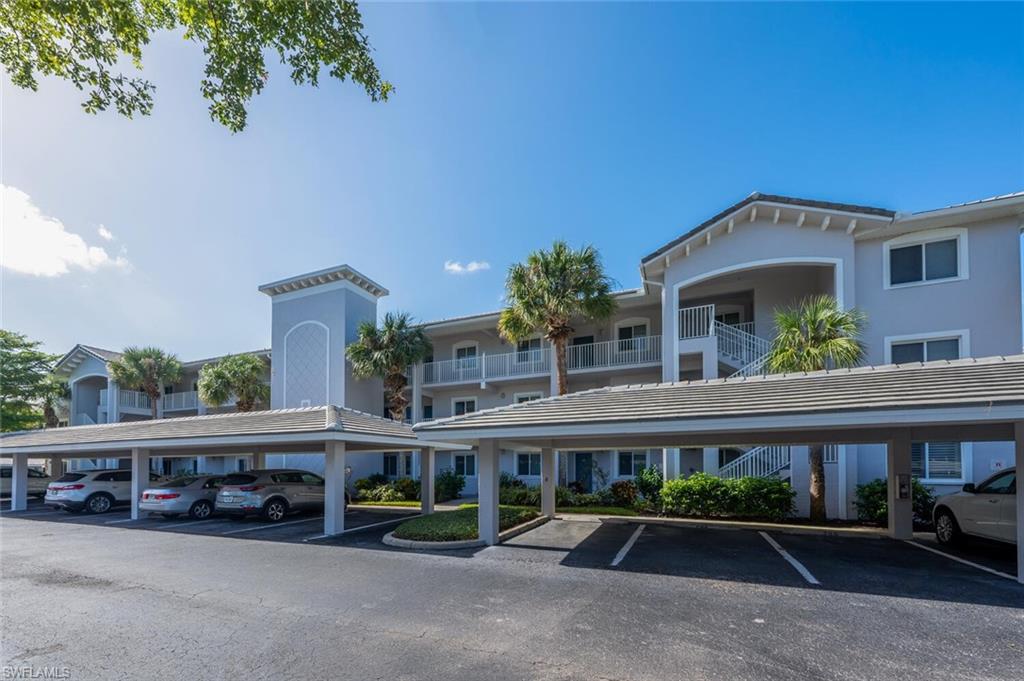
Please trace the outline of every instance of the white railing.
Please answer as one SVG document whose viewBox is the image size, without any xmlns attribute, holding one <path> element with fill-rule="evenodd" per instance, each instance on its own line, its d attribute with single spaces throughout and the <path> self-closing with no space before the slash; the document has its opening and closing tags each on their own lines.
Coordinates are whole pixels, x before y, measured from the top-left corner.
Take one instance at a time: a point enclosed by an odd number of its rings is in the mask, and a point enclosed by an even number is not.
<svg viewBox="0 0 1024 681">
<path fill-rule="evenodd" d="M 721 467 L 719 471 L 719 477 L 728 478 L 755 477 L 767 477 L 776 474 L 790 466 L 791 454 L 789 446 L 764 446 L 753 448 L 736 459 Z"/>
<path fill-rule="evenodd" d="M 706 337 L 714 334 L 715 330 L 714 316 L 715 312 L 715 306 L 711 304 L 679 309 L 679 338 L 684 339 Z"/>
<path fill-rule="evenodd" d="M 839 451 L 840 445 L 829 444 L 824 446 L 823 461 L 826 464 L 835 464 L 839 462 Z"/>
<path fill-rule="evenodd" d="M 139 391 L 135 391 L 119 389 L 118 394 L 118 403 L 119 407 L 139 409 L 142 410 L 151 410 L 151 402 L 149 396 L 145 393 Z"/>
<path fill-rule="evenodd" d="M 198 408 L 198 395 L 196 391 L 186 391 L 182 392 L 165 394 L 162 397 L 162 407 L 164 411 L 187 410 Z"/>
<path fill-rule="evenodd" d="M 604 368 L 661 363 L 661 336 L 647 336 L 627 339 L 568 346 L 566 352 L 567 365 L 569 372 Z"/>
<path fill-rule="evenodd" d="M 437 361 L 424 364 L 423 370 L 424 384 L 434 384 L 455 383 L 481 380 L 483 375 L 483 362 L 481 357 L 470 357 L 457 359 Z"/>
<path fill-rule="evenodd" d="M 741 322 L 729 324 L 730 327 L 737 329 L 745 333 L 752 335 L 756 335 L 755 330 L 755 322 L 751 321 L 747 322 Z"/>
<path fill-rule="evenodd" d="M 497 378 L 505 378 L 527 376 L 550 373 L 551 367 L 551 353 L 548 348 L 497 354 L 484 355 L 483 380 Z"/>
<path fill-rule="evenodd" d="M 108 389 L 101 389 L 99 392 L 98 403 L 100 410 L 106 410 L 108 405 L 108 397 L 109 393 Z"/>
<path fill-rule="evenodd" d="M 715 334 L 717 338 L 718 353 L 727 355 L 735 359 L 742 368 L 754 362 L 761 359 L 769 352 L 771 346 L 770 342 L 755 335 L 744 331 L 736 325 L 730 325 L 715 321 Z"/>
</svg>

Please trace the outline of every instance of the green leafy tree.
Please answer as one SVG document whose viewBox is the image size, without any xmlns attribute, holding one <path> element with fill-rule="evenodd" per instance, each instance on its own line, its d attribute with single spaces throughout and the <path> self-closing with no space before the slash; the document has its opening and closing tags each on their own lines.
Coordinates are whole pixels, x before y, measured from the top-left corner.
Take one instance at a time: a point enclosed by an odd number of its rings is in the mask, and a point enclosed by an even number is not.
<svg viewBox="0 0 1024 681">
<path fill-rule="evenodd" d="M 827 369 L 853 367 L 862 362 L 865 355 L 865 346 L 858 337 L 866 321 L 865 315 L 857 309 L 842 310 L 835 298 L 828 295 L 808 296 L 793 308 L 775 311 L 776 334 L 766 361 L 767 370 L 773 373 L 817 371 Z M 826 519 L 824 456 L 824 445 L 819 444 L 809 447 L 810 485 L 810 515 L 812 520 L 820 522 Z"/>
<path fill-rule="evenodd" d="M 581 317 L 589 321 L 602 321 L 610 318 L 616 308 L 616 302 L 611 294 L 612 280 L 605 274 L 599 253 L 590 245 L 574 251 L 564 241 L 556 241 L 550 251 L 540 249 L 528 255 L 526 262 L 512 265 L 507 274 L 505 295 L 507 306 L 500 315 L 498 329 L 500 335 L 513 343 L 529 338 L 533 333 L 542 332 L 554 349 L 558 391 L 561 396 L 568 393 L 566 348 L 574 333 L 572 321 Z"/>
<path fill-rule="evenodd" d="M 111 377 L 121 388 L 145 392 L 150 399 L 152 418 L 156 419 L 158 415 L 158 403 L 161 398 L 163 385 L 175 383 L 180 380 L 182 372 L 181 365 L 176 356 L 154 347 L 129 347 L 124 350 L 120 359 L 108 362 L 108 371 Z"/>
<path fill-rule="evenodd" d="M 0 431 L 14 431 L 41 427 L 45 423 L 43 412 L 39 406 L 49 388 L 49 377 L 57 357 L 39 350 L 40 342 L 30 340 L 23 334 L 0 329 Z"/>
<path fill-rule="evenodd" d="M 408 313 L 386 313 L 379 328 L 373 322 L 365 321 L 358 326 L 358 339 L 347 347 L 347 355 L 352 364 L 353 373 L 357 378 L 364 379 L 376 377 L 383 380 L 386 403 L 393 420 L 403 421 L 409 401 L 404 392 L 407 382 L 406 372 L 410 366 L 422 361 L 432 353 L 432 343 L 422 328 L 413 325 Z"/>
<path fill-rule="evenodd" d="M 233 394 L 236 398 L 236 409 L 241 412 L 253 411 L 259 403 L 269 403 L 270 387 L 264 381 L 267 367 L 265 361 L 253 354 L 229 355 L 216 362 L 203 366 L 199 373 L 198 388 L 199 398 L 205 403 L 212 406 L 220 406 L 229 400 Z"/>
<path fill-rule="evenodd" d="M 200 45 L 207 60 L 201 87 L 202 96 L 210 101 L 210 117 L 236 133 L 245 127 L 248 101 L 262 90 L 269 78 L 265 58 L 275 52 L 295 83 L 318 86 L 322 67 L 332 77 L 342 81 L 349 79 L 361 86 L 372 101 L 386 100 L 394 87 L 382 78 L 374 62 L 357 3 L 342 0 L 7 0 L 0 4 L 0 60 L 15 86 L 37 90 L 39 76 L 54 76 L 71 82 L 77 89 L 89 91 L 82 108 L 92 114 L 112 106 L 125 117 L 151 113 L 156 86 L 135 74 L 143 67 L 143 49 L 156 31 L 179 31 L 185 39 Z M 135 68 L 127 75 L 120 66 L 128 62 Z"/>
<path fill-rule="evenodd" d="M 70 397 L 70 389 L 67 383 L 50 374 L 47 378 L 41 398 L 41 402 L 45 428 L 56 428 L 60 422 L 60 412 L 66 411 Z"/>
</svg>

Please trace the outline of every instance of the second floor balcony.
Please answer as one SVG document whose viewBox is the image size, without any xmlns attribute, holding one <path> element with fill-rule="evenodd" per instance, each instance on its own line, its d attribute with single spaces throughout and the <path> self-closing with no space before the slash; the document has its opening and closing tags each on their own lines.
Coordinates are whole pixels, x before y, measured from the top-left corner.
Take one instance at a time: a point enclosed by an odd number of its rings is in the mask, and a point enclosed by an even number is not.
<svg viewBox="0 0 1024 681">
<path fill-rule="evenodd" d="M 151 414 L 151 399 L 146 393 L 138 391 L 118 389 L 118 411 L 124 413 Z M 183 411 L 198 410 L 200 402 L 196 391 L 184 391 L 175 393 L 168 393 L 161 396 L 161 408 L 164 413 Z M 109 403 L 109 390 L 105 389 L 99 391 L 99 407 L 101 411 L 106 411 Z M 234 403 L 233 397 L 229 405 Z"/>
<path fill-rule="evenodd" d="M 469 383 L 483 383 L 501 380 L 549 377 L 554 369 L 553 348 L 547 347 L 533 350 L 490 354 L 424 363 L 423 368 L 423 385 L 430 386 Z M 634 368 L 660 365 L 662 360 L 661 336 L 645 336 L 628 339 L 570 345 L 567 349 L 566 360 L 569 373 Z"/>
</svg>

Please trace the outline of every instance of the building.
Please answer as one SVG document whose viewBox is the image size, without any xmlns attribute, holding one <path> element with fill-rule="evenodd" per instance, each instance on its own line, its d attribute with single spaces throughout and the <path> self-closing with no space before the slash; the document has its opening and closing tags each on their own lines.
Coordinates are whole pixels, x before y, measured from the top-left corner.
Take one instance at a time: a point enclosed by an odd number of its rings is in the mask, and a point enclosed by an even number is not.
<svg viewBox="0 0 1024 681">
<path fill-rule="evenodd" d="M 616 385 L 759 375 L 773 332 L 773 311 L 813 294 L 833 294 L 843 307 L 857 307 L 867 314 L 868 365 L 1020 353 L 1023 345 L 1021 244 L 1024 192 L 909 215 L 886 209 L 754 193 L 640 259 L 640 287 L 615 293 L 620 306 L 613 319 L 598 325 L 579 320 L 567 359 L 570 392 Z M 354 380 L 344 364 L 344 346 L 352 341 L 359 321 L 376 318 L 376 302 L 388 291 L 348 266 L 341 266 L 260 286 L 272 301 L 272 346 L 267 357 L 273 408 L 329 403 L 383 415 L 382 389 L 378 382 Z M 410 370 L 410 420 L 418 422 L 551 396 L 556 382 L 551 348 L 540 335 L 513 346 L 499 338 L 496 311 L 426 323 L 424 327 L 434 343 L 433 357 Z M 739 442 L 735 448 L 559 452 L 559 480 L 590 490 L 636 474 L 643 466 L 657 466 L 673 477 L 703 470 L 725 476 L 776 475 L 792 479 L 800 511 L 807 510 L 807 448 Z M 60 361 L 58 369 L 72 384 L 72 423 L 105 422 L 149 417 L 148 399 L 109 384 L 104 363 L 117 353 L 79 345 Z M 939 493 L 982 478 L 1013 461 L 1013 443 L 914 442 L 913 472 Z M 885 475 L 884 445 L 826 446 L 827 503 L 830 516 L 852 517 L 855 485 Z M 185 364 L 187 376 L 179 386 L 169 386 L 160 406 L 163 417 L 204 413 L 195 395 L 195 376 L 205 360 Z M 500 468 L 531 483 L 539 481 L 541 462 L 538 452 L 502 451 Z M 466 495 L 476 494 L 477 462 L 473 452 L 439 452 L 436 467 L 453 469 L 467 477 Z M 391 476 L 419 476 L 417 453 L 380 455 L 378 471 Z M 204 470 L 248 465 L 241 460 L 189 463 Z M 313 454 L 288 463 L 320 470 L 323 455 Z"/>
</svg>

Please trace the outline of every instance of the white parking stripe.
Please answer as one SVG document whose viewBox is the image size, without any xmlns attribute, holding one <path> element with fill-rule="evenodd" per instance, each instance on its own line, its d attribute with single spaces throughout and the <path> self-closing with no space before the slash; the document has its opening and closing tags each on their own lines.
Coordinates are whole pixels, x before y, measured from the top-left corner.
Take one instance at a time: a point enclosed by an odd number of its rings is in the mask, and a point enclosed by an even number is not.
<svg viewBox="0 0 1024 681">
<path fill-rule="evenodd" d="M 220 533 L 222 535 L 228 535 L 259 530 L 266 530 L 294 524 L 305 523 L 319 520 L 323 521 L 323 516 L 303 519 L 280 523 L 275 523 L 271 524 L 267 523 L 261 523 L 253 527 L 247 527 Z"/>
<path fill-rule="evenodd" d="M 907 543 L 935 554 L 943 556 L 952 560 L 978 569 L 1016 582 L 1017 578 L 1014 576 L 956 556 L 922 544 L 909 540 L 903 540 Z"/>
<path fill-rule="evenodd" d="M 397 518 L 370 524 L 353 527 L 344 530 L 341 534 L 346 534 L 385 525 L 397 523 L 406 520 L 414 518 L 422 517 L 422 514 L 411 516 L 404 516 Z M 340 535 L 331 535 L 322 534 L 304 538 L 303 541 L 308 542 Z"/>
<path fill-rule="evenodd" d="M 119 523 L 130 522 L 134 520 L 145 520 L 146 518 L 131 519 L 130 517 L 126 519 L 110 520 L 112 521 L 105 521 L 104 524 L 115 524 Z"/>
<path fill-rule="evenodd" d="M 641 523 L 636 529 L 616 555 L 610 564 L 614 567 L 618 566 L 626 556 L 641 534 L 646 526 Z"/>
<path fill-rule="evenodd" d="M 820 583 L 803 564 L 798 561 L 771 537 L 765 531 L 760 531 L 759 534 L 788 562 L 793 566 L 796 570 L 809 584 L 820 585 Z"/>
</svg>

